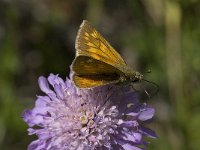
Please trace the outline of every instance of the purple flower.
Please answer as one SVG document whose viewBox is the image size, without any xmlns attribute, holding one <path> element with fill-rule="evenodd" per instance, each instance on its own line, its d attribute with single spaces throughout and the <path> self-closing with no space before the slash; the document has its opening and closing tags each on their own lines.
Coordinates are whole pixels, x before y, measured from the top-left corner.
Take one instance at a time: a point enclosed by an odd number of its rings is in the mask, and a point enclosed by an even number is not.
<svg viewBox="0 0 200 150">
<path fill-rule="evenodd" d="M 152 118 L 154 114 L 154 109 L 144 104 L 138 103 L 137 94 L 128 86 L 106 85 L 108 86 L 99 87 L 91 89 L 81 89 L 77 88 L 73 85 L 71 80 L 67 79 L 64 81 L 56 75 L 50 74 L 49 78 L 42 77 L 38 78 L 40 89 L 47 95 L 43 96 L 37 96 L 35 107 L 31 110 L 25 110 L 23 114 L 23 118 L 30 128 L 28 129 L 29 135 L 37 134 L 38 139 L 32 142 L 28 147 L 29 150 L 85 150 L 139 150 L 144 149 L 148 143 L 144 141 L 144 136 L 155 138 L 156 136 L 153 131 L 143 126 L 146 122 Z"/>
</svg>

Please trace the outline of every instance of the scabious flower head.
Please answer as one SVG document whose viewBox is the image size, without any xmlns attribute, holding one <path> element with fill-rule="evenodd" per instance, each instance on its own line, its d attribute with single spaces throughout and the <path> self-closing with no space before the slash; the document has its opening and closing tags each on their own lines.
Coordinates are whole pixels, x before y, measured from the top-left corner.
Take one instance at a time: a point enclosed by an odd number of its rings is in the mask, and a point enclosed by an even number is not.
<svg viewBox="0 0 200 150">
<path fill-rule="evenodd" d="M 67 78 L 65 82 L 57 75 L 50 74 L 49 78 L 41 77 L 38 80 L 40 88 L 45 94 L 45 96 L 38 96 L 34 108 L 30 110 L 25 110 L 22 116 L 23 116 L 24 121 L 31 127 L 28 129 L 29 135 L 37 134 L 38 139 L 32 142 L 28 147 L 29 150 L 97 150 L 139 150 L 144 149 L 148 143 L 144 141 L 144 136 L 155 138 L 156 136 L 153 131 L 143 126 L 146 122 L 152 118 L 154 114 L 154 109 L 143 103 L 138 103 L 137 94 L 128 86 L 122 86 L 110 85 L 88 89 L 80 89 L 75 87 L 70 79 Z"/>
</svg>

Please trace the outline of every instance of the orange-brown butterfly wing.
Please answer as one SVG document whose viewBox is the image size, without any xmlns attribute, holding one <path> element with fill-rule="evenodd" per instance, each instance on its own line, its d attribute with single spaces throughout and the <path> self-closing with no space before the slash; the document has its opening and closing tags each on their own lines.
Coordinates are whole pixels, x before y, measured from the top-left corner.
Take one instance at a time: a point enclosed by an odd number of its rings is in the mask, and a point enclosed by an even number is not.
<svg viewBox="0 0 200 150">
<path fill-rule="evenodd" d="M 121 74 L 123 73 L 116 68 L 110 65 L 98 60 L 92 58 L 87 56 L 84 56 L 80 55 L 75 58 L 72 64 L 72 69 L 74 73 L 73 76 L 73 80 L 76 86 L 80 87 L 81 88 L 87 88 L 92 87 L 99 86 L 111 83 L 117 83 L 120 77 L 120 73 Z"/>
<path fill-rule="evenodd" d="M 91 57 L 80 55 L 76 57 L 72 63 L 72 69 L 76 74 L 81 75 L 93 75 L 110 74 L 122 74 L 122 72 L 116 68 L 102 61 L 95 59 Z"/>
<path fill-rule="evenodd" d="M 122 68 L 124 68 L 127 66 L 125 62 L 121 57 L 114 49 L 100 34 L 88 21 L 84 20 L 80 27 L 76 40 L 76 44 L 75 46 L 77 51 L 76 52 L 76 56 L 82 55 L 90 57 L 94 59 L 99 60 L 116 68 L 123 71 Z"/>
<path fill-rule="evenodd" d="M 73 80 L 76 86 L 80 88 L 88 88 L 100 86 L 112 83 L 117 83 L 117 80 L 111 80 L 112 78 L 113 77 L 107 78 L 109 80 L 102 79 L 102 76 L 84 76 L 74 75 L 73 78 Z"/>
</svg>

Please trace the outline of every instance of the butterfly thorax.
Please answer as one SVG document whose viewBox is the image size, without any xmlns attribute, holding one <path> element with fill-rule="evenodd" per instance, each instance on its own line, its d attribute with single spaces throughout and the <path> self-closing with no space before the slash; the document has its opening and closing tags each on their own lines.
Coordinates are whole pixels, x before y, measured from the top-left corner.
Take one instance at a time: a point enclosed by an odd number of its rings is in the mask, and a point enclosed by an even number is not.
<svg viewBox="0 0 200 150">
<path fill-rule="evenodd" d="M 138 72 L 133 72 L 135 73 L 130 76 L 129 75 L 129 79 L 133 82 L 141 81 L 143 79 L 143 75 Z"/>
<path fill-rule="evenodd" d="M 134 82 L 138 82 L 142 80 L 143 79 L 143 75 L 138 72 L 134 71 L 130 68 L 127 67 L 122 69 L 125 71 L 123 71 L 124 73 L 125 74 L 121 75 L 119 80 L 121 81 L 119 82 L 131 82 L 129 81 Z"/>
</svg>

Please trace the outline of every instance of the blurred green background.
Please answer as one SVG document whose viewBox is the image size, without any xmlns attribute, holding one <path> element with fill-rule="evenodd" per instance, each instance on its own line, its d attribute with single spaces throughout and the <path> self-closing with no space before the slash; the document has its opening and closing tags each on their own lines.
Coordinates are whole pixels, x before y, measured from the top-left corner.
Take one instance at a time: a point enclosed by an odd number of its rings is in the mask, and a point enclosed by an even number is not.
<svg viewBox="0 0 200 150">
<path fill-rule="evenodd" d="M 196 0 L 141 0 L 137 1 L 131 0 L 78 0 L 74 1 L 68 0 L 53 1 L 47 0 L 1 0 L 0 3 L 0 150 L 9 150 L 13 149 L 18 150 L 26 149 L 28 144 L 37 137 L 27 135 L 27 126 L 20 117 L 24 109 L 33 107 L 36 96 L 36 94 L 41 94 L 37 82 L 38 77 L 41 75 L 47 76 L 51 73 L 58 74 L 62 77 L 68 76 L 69 70 L 69 66 L 74 58 L 75 52 L 74 44 L 76 35 L 79 27 L 83 19 L 88 19 L 100 32 L 133 68 L 143 73 L 150 69 L 153 71 L 149 74 L 145 74 L 145 78 L 158 84 L 161 87 L 159 93 L 147 102 L 157 109 L 151 128 L 157 132 L 158 138 L 152 140 L 148 150 L 195 150 L 200 149 L 200 1 Z"/>
</svg>

